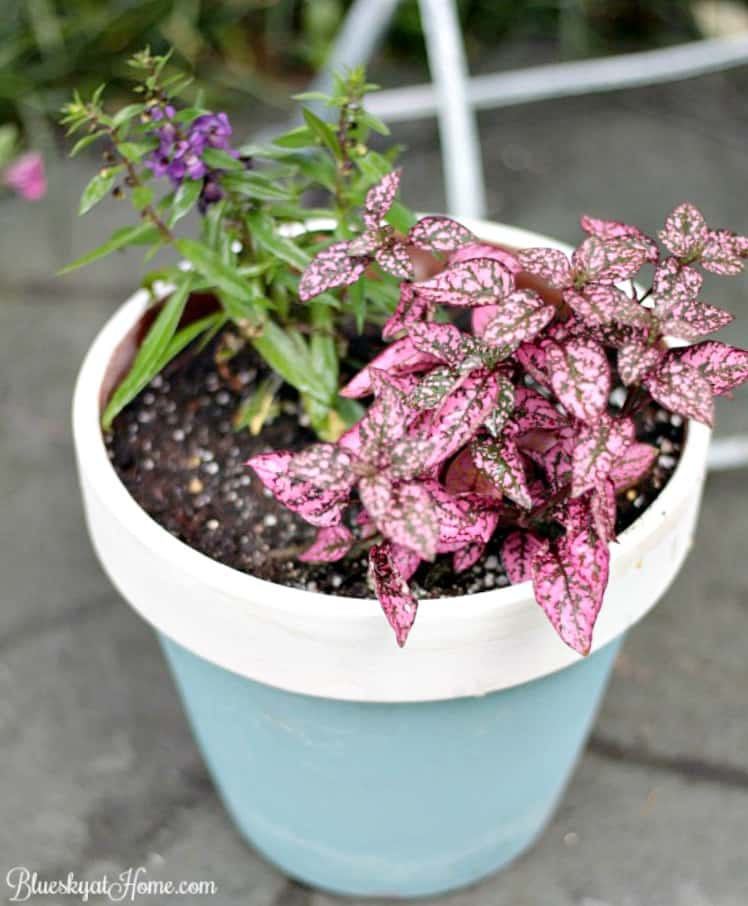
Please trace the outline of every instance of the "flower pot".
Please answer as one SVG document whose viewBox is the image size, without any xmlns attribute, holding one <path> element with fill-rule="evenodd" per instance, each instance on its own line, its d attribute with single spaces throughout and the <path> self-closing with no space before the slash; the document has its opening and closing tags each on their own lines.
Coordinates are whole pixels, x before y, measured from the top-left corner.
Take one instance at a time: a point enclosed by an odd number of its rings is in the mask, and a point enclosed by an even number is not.
<svg viewBox="0 0 748 906">
<path fill-rule="evenodd" d="M 110 465 L 99 427 L 100 398 L 115 351 L 139 321 L 148 299 L 138 293 L 113 316 L 94 342 L 80 372 L 74 400 L 74 435 L 86 515 L 93 543 L 107 573 L 128 602 L 157 630 L 196 736 L 226 807 L 249 841 L 290 875 L 331 891 L 356 895 L 415 896 L 438 893 L 469 884 L 501 867 L 528 847 L 549 819 L 583 747 L 624 632 L 656 603 L 677 573 L 690 546 L 704 477 L 709 430 L 690 422 L 681 458 L 667 486 L 613 547 L 608 591 L 595 633 L 594 653 L 583 659 L 561 643 L 534 599 L 529 583 L 464 597 L 423 600 L 406 648 L 399 650 L 375 600 L 333 597 L 268 583 L 220 564 L 180 542 L 153 521 L 130 496 Z M 480 222 L 470 226 L 485 240 L 512 246 L 560 245 L 538 235 Z"/>
</svg>

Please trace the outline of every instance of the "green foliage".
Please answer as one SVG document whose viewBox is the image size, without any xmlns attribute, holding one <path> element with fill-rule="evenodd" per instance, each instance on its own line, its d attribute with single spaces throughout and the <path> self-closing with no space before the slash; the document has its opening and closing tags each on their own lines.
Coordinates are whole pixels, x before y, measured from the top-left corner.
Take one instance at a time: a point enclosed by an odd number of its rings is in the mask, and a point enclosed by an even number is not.
<svg viewBox="0 0 748 906">
<path fill-rule="evenodd" d="M 139 349 L 129 373 L 117 388 L 105 410 L 102 421 L 105 428 L 109 428 L 114 418 L 124 406 L 138 395 L 173 356 L 177 352 L 186 345 L 177 338 L 177 344 L 173 342 L 192 287 L 191 277 L 187 276 L 182 278 L 158 314 Z"/>
<path fill-rule="evenodd" d="M 144 50 L 130 60 L 138 100 L 112 113 L 104 105 L 104 87 L 97 88 L 88 100 L 76 93 L 62 111 L 69 134 L 82 134 L 72 153 L 101 140 L 107 163 L 85 188 L 79 211 L 84 214 L 109 195 L 129 195 L 138 222 L 116 231 L 108 240 L 67 267 L 66 272 L 133 245 L 145 245 L 147 259 L 164 247 L 173 250 L 173 263 L 158 273 L 161 280 L 177 288 L 162 307 L 132 368 L 106 408 L 105 427 L 166 363 L 189 343 L 210 337 L 220 320 L 240 343 L 250 343 L 279 379 L 296 390 L 312 426 L 322 439 L 333 440 L 360 415 L 360 406 L 338 397 L 340 358 L 346 351 L 346 333 L 384 322 L 398 298 L 398 281 L 384 272 L 375 280 L 360 280 L 349 287 L 320 293 L 311 304 L 299 300 L 299 279 L 316 254 L 337 238 L 347 238 L 362 231 L 361 209 L 368 190 L 390 171 L 397 148 L 380 155 L 367 146 L 371 132 L 386 134 L 385 124 L 367 114 L 362 101 L 371 89 L 361 68 L 336 76 L 331 96 L 316 95 L 325 113 L 304 112 L 305 124 L 264 147 L 230 149 L 227 119 L 200 106 L 184 105 L 178 95 L 188 80 L 171 71 L 170 57 Z M 276 388 L 274 380 L 243 402 L 236 423 L 254 430 L 274 414 Z M 192 291 L 213 292 L 222 309 L 215 318 L 177 330 L 187 295 Z M 386 215 L 392 227 L 407 233 L 414 215 L 397 202 Z M 185 146 L 190 148 L 191 171 L 180 165 Z M 219 128 L 208 143 L 202 130 Z M 194 212 L 203 215 L 199 230 L 194 229 Z M 179 265 L 180 258 L 189 265 L 188 277 Z"/>
</svg>

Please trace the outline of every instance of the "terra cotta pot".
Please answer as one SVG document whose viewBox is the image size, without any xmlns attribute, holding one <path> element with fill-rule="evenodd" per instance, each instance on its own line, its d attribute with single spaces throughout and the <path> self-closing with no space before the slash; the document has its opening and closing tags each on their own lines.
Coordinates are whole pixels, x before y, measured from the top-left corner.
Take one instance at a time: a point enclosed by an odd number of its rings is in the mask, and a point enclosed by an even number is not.
<svg viewBox="0 0 748 906">
<path fill-rule="evenodd" d="M 582 659 L 560 641 L 535 601 L 530 583 L 465 596 L 423 601 L 405 650 L 398 649 L 376 600 L 336 597 L 272 584 L 220 564 L 177 540 L 148 516 L 127 492 L 109 461 L 99 425 L 101 388 L 114 351 L 144 313 L 149 297 L 141 291 L 122 306 L 98 334 L 80 370 L 73 407 L 75 445 L 89 531 L 102 565 L 121 594 L 156 630 L 182 696 L 191 725 L 225 806 L 248 841 L 290 876 L 337 893 L 405 897 L 439 893 L 472 883 L 504 866 L 532 843 L 552 815 L 587 737 L 624 632 L 661 599 L 690 548 L 704 478 L 709 429 L 689 422 L 681 458 L 666 487 L 611 548 L 610 583 L 596 629 L 592 655 Z M 546 237 L 491 223 L 470 223 L 474 232 L 486 241 L 517 247 L 544 245 L 569 250 Z"/>
</svg>

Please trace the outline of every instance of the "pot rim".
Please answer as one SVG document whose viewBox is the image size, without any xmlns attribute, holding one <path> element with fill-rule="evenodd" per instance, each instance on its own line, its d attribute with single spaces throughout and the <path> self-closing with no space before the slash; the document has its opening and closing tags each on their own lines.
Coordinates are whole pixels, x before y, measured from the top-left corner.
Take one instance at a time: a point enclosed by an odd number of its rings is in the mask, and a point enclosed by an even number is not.
<svg viewBox="0 0 748 906">
<path fill-rule="evenodd" d="M 332 621 L 371 618 L 373 612 L 379 613 L 380 605 L 376 599 L 330 595 L 275 583 L 235 569 L 209 557 L 173 536 L 142 509 L 121 481 L 108 457 L 100 425 L 99 391 L 114 350 L 150 304 L 148 291 L 140 289 L 115 311 L 96 336 L 85 357 L 78 376 L 73 397 L 73 432 L 79 459 L 88 479 L 131 532 L 147 544 L 155 556 L 165 559 L 176 569 L 210 587 L 241 598 L 270 601 L 267 606 L 291 614 L 309 614 L 309 607 L 315 607 L 315 617 Z M 611 580 L 615 574 L 617 564 L 654 534 L 673 504 L 694 491 L 694 474 L 701 471 L 711 433 L 708 426 L 686 419 L 685 443 L 673 474 L 658 496 L 619 537 L 619 543 L 611 546 Z M 419 614 L 433 623 L 461 622 L 499 610 L 508 611 L 525 606 L 532 591 L 529 582 L 464 595 L 422 599 L 419 603 Z M 547 246 L 569 253 L 570 246 L 539 234 L 499 223 L 466 219 L 464 223 L 481 239 L 517 247 Z M 272 595 L 280 587 L 284 595 Z"/>
</svg>

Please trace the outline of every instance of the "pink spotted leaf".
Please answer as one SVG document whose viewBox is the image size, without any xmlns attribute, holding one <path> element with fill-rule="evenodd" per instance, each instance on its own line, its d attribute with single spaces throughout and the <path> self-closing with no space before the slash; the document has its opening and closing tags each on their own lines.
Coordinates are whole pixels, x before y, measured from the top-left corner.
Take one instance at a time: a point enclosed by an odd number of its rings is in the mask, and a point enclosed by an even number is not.
<svg viewBox="0 0 748 906">
<path fill-rule="evenodd" d="M 662 332 L 668 336 L 689 341 L 693 341 L 717 331 L 730 324 L 734 319 L 730 313 L 715 306 L 695 301 L 683 301 L 670 306 L 668 311 L 661 321 Z"/>
<path fill-rule="evenodd" d="M 458 388 L 448 396 L 434 413 L 430 434 L 436 443 L 436 451 L 429 464 L 434 465 L 445 460 L 467 443 L 484 423 L 486 419 L 495 406 L 498 398 L 498 377 L 484 369 L 473 371 Z"/>
<path fill-rule="evenodd" d="M 564 426 L 568 421 L 567 416 L 558 410 L 554 403 L 536 390 L 522 386 L 518 386 L 515 393 L 515 408 L 512 419 L 517 428 L 518 433 L 523 434 L 531 430 L 540 429 L 552 430 Z"/>
<path fill-rule="evenodd" d="M 417 348 L 410 337 L 403 337 L 388 346 L 363 369 L 340 391 L 340 395 L 349 398 L 359 398 L 371 394 L 373 390 L 372 377 L 372 371 L 377 370 L 398 375 L 403 375 L 425 371 L 431 366 L 438 364 L 438 360 Z"/>
<path fill-rule="evenodd" d="M 370 229 L 350 240 L 347 244 L 347 254 L 350 256 L 369 256 L 373 255 L 383 242 L 386 234 L 380 229 Z"/>
<path fill-rule="evenodd" d="M 593 325 L 603 325 L 616 322 L 633 326 L 646 326 L 651 318 L 649 312 L 622 291 L 611 285 L 599 284 L 589 284 L 580 291 L 567 291 L 564 295 L 564 300 L 575 313 L 586 322 Z"/>
<path fill-rule="evenodd" d="M 618 350 L 617 357 L 617 364 L 620 377 L 625 385 L 629 386 L 637 382 L 657 365 L 662 355 L 662 351 L 657 347 L 648 346 L 638 341 L 623 344 Z"/>
<path fill-rule="evenodd" d="M 424 560 L 433 560 L 439 536 L 439 527 L 436 508 L 424 484 L 419 482 L 405 482 L 389 485 L 389 490 L 385 491 L 384 484 L 389 481 L 385 476 L 380 475 L 362 479 L 359 485 L 360 499 L 382 534 L 389 540 L 403 545 L 414 551 Z"/>
<path fill-rule="evenodd" d="M 455 495 L 437 481 L 432 480 L 425 483 L 436 509 L 439 528 L 439 538 L 437 547 L 438 553 L 454 553 L 472 542 L 486 540 L 478 522 L 478 512 L 472 510 L 465 500 Z"/>
<path fill-rule="evenodd" d="M 452 252 L 476 240 L 474 235 L 463 225 L 447 217 L 430 216 L 421 219 L 410 229 L 407 240 L 417 247 L 427 251 L 443 253 Z"/>
<path fill-rule="evenodd" d="M 707 270 L 720 276 L 731 276 L 740 273 L 743 269 L 743 262 L 737 235 L 727 230 L 709 230 L 700 258 L 700 264 Z"/>
<path fill-rule="evenodd" d="M 444 485 L 447 493 L 453 497 L 463 496 L 472 494 L 487 498 L 491 498 L 497 502 L 501 500 L 503 492 L 478 469 L 473 461 L 469 448 L 464 448 L 454 458 L 448 466 L 444 479 Z"/>
<path fill-rule="evenodd" d="M 605 220 L 591 217 L 583 214 L 580 220 L 580 225 L 585 232 L 602 240 L 625 238 L 636 240 L 642 247 L 645 252 L 647 261 L 656 262 L 659 256 L 659 250 L 655 241 L 644 233 L 637 227 L 613 220 Z"/>
<path fill-rule="evenodd" d="M 397 571 L 406 582 L 410 580 L 422 561 L 419 555 L 405 546 L 394 543 L 390 545 L 390 556 Z"/>
<path fill-rule="evenodd" d="M 462 246 L 449 256 L 449 265 L 451 266 L 460 262 L 478 258 L 491 258 L 501 263 L 514 275 L 518 274 L 522 269 L 516 254 L 500 247 L 480 242 L 471 242 Z"/>
<path fill-rule="evenodd" d="M 408 405 L 419 410 L 428 410 L 436 408 L 465 378 L 449 366 L 445 365 L 435 368 L 426 374 L 411 391 L 407 398 Z"/>
<path fill-rule="evenodd" d="M 472 567 L 482 556 L 485 551 L 486 545 L 482 542 L 472 542 L 454 553 L 453 558 L 453 566 L 455 573 L 461 573 Z"/>
<path fill-rule="evenodd" d="M 396 169 L 386 175 L 368 191 L 365 203 L 364 222 L 369 229 L 376 229 L 379 225 L 391 207 L 398 190 L 402 170 Z"/>
<path fill-rule="evenodd" d="M 710 383 L 697 369 L 673 357 L 667 357 L 656 370 L 644 377 L 643 384 L 655 400 L 668 409 L 685 417 L 694 419 L 708 425 L 712 425 L 714 408 Z"/>
<path fill-rule="evenodd" d="M 697 298 L 702 288 L 703 278 L 701 274 L 691 266 L 681 264 L 676 257 L 668 257 L 656 267 L 653 281 L 654 305 L 656 313 L 661 314 L 665 313 L 670 305 L 691 301 Z"/>
<path fill-rule="evenodd" d="M 646 259 L 646 251 L 636 239 L 622 238 L 603 240 L 591 235 L 573 252 L 572 259 L 576 284 L 591 282 L 602 283 L 613 283 L 633 278 L 640 269 Z"/>
<path fill-rule="evenodd" d="M 414 276 L 414 266 L 406 247 L 398 241 L 393 241 L 388 244 L 377 249 L 374 256 L 377 263 L 384 271 L 401 280 L 412 280 Z"/>
<path fill-rule="evenodd" d="M 512 584 L 518 584 L 532 580 L 532 564 L 535 557 L 548 550 L 548 542 L 525 530 L 516 530 L 507 535 L 501 547 L 501 559 L 507 576 Z"/>
<path fill-rule="evenodd" d="M 658 455 L 657 447 L 641 442 L 635 441 L 625 450 L 622 456 L 613 466 L 609 474 L 609 478 L 613 482 L 615 490 L 619 492 L 628 489 L 640 481 L 643 477 L 649 473 Z"/>
<path fill-rule="evenodd" d="M 693 346 L 672 351 L 668 356 L 694 369 L 707 380 L 712 394 L 719 395 L 726 395 L 748 379 L 748 351 L 744 350 L 716 341 L 703 341 Z"/>
<path fill-rule="evenodd" d="M 471 310 L 471 325 L 473 333 L 476 337 L 482 337 L 485 329 L 498 313 L 499 309 L 499 305 L 478 306 Z"/>
<path fill-rule="evenodd" d="M 397 643 L 400 647 L 404 646 L 416 616 L 418 602 L 409 588 L 406 581 L 398 570 L 392 552 L 392 546 L 385 542 L 371 547 L 369 554 L 369 577 L 386 618 L 395 633 Z"/>
<path fill-rule="evenodd" d="M 544 303 L 538 294 L 530 290 L 516 290 L 505 298 L 494 317 L 483 330 L 482 339 L 485 343 L 498 348 L 502 357 L 511 353 L 522 342 L 531 340 L 552 320 L 556 313 L 555 307 Z"/>
<path fill-rule="evenodd" d="M 516 358 L 527 373 L 536 383 L 545 388 L 550 388 L 550 374 L 548 368 L 547 351 L 550 344 L 548 340 L 540 339 L 533 342 L 527 342 L 520 344 L 515 353 Z"/>
<path fill-rule="evenodd" d="M 417 322 L 412 324 L 409 330 L 409 335 L 416 349 L 453 367 L 458 366 L 463 359 L 466 346 L 465 341 L 470 338 L 452 324 L 428 322 Z"/>
<path fill-rule="evenodd" d="M 499 436 L 513 412 L 515 404 L 515 387 L 505 375 L 497 375 L 498 382 L 496 403 L 485 420 L 485 427 L 494 438 Z"/>
<path fill-rule="evenodd" d="M 416 291 L 442 304 L 463 307 L 486 306 L 505 299 L 514 289 L 514 276 L 503 264 L 493 259 L 479 258 L 460 262 L 449 267 L 428 280 L 416 284 Z"/>
<path fill-rule="evenodd" d="M 546 352 L 552 387 L 562 405 L 573 415 L 583 421 L 594 423 L 601 413 L 605 411 L 609 398 L 611 377 L 606 355 L 603 348 L 591 340 L 572 339 L 563 344 L 550 343 Z"/>
<path fill-rule="evenodd" d="M 569 439 L 559 439 L 541 451 L 534 452 L 525 448 L 523 439 L 522 446 L 523 450 L 541 466 L 545 472 L 552 488 L 555 492 L 569 485 L 572 479 L 572 461 L 573 445 Z"/>
<path fill-rule="evenodd" d="M 334 562 L 343 558 L 349 551 L 353 543 L 353 536 L 350 530 L 344 525 L 340 525 L 319 529 L 314 543 L 298 557 L 303 562 Z"/>
<path fill-rule="evenodd" d="M 393 338 L 403 331 L 407 330 L 412 323 L 425 319 L 431 310 L 433 303 L 416 292 L 412 283 L 403 281 L 400 285 L 400 298 L 394 313 L 390 317 L 385 324 L 382 331 L 382 337 L 387 340 Z"/>
<path fill-rule="evenodd" d="M 577 536 L 540 553 L 534 558 L 532 567 L 534 592 L 537 601 L 563 641 L 580 654 L 586 655 L 590 651 L 594 626 L 601 606 L 607 582 L 609 563 L 609 550 L 604 542 L 591 540 L 588 532 L 584 531 Z"/>
<path fill-rule="evenodd" d="M 634 424 L 630 418 L 613 418 L 603 413 L 594 424 L 586 425 L 581 429 L 574 449 L 572 461 L 572 496 L 578 497 L 590 488 L 601 483 L 608 478 L 613 467 L 634 439 Z"/>
<path fill-rule="evenodd" d="M 334 526 L 340 523 L 350 488 L 344 489 L 319 488 L 312 482 L 296 480 L 289 475 L 289 467 L 295 456 L 288 452 L 272 452 L 258 455 L 249 460 L 247 464 L 252 467 L 258 477 L 279 502 L 311 524 L 320 527 Z"/>
<path fill-rule="evenodd" d="M 360 460 L 376 468 L 383 468 L 388 465 L 393 447 L 406 433 L 413 413 L 408 405 L 404 394 L 387 382 L 382 381 L 377 387 L 377 399 L 357 425 L 357 435 L 356 452 Z M 372 373 L 375 382 L 379 382 L 379 373 L 375 368 Z"/>
<path fill-rule="evenodd" d="M 299 286 L 299 295 L 302 300 L 306 301 L 330 289 L 355 283 L 365 271 L 368 263 L 368 258 L 353 257 L 348 254 L 348 242 L 337 242 L 317 254 L 304 271 Z"/>
<path fill-rule="evenodd" d="M 617 513 L 616 488 L 612 479 L 608 478 L 596 485 L 592 493 L 590 503 L 590 511 L 596 534 L 601 540 L 606 542 L 616 540 L 615 526 Z"/>
<path fill-rule="evenodd" d="M 667 219 L 664 228 L 659 235 L 661 240 L 670 252 L 677 257 L 692 260 L 699 256 L 708 237 L 708 229 L 702 214 L 691 203 L 684 203 L 677 207 Z"/>
<path fill-rule="evenodd" d="M 573 275 L 571 266 L 567 257 L 564 253 L 554 249 L 542 248 L 530 248 L 519 251 L 518 258 L 523 270 L 544 280 L 551 288 L 564 289 L 572 285 L 573 281 Z"/>
<path fill-rule="evenodd" d="M 473 460 L 480 471 L 501 490 L 506 497 L 522 508 L 529 510 L 532 506 L 532 501 L 527 484 L 525 469 L 521 454 L 513 440 L 505 438 L 501 441 L 489 440 L 479 440 L 472 443 L 470 449 Z"/>
<path fill-rule="evenodd" d="M 335 445 L 327 443 L 320 443 L 311 446 L 293 456 L 288 465 L 288 474 L 290 478 L 299 481 L 311 482 L 317 487 L 324 490 L 331 489 L 339 489 L 343 491 L 350 488 L 352 483 L 351 470 L 351 456 L 349 452 Z"/>
<path fill-rule="evenodd" d="M 389 449 L 389 463 L 387 469 L 389 476 L 398 479 L 406 479 L 413 478 L 422 473 L 433 454 L 436 446 L 435 442 L 430 437 L 423 437 L 406 435 L 395 442 Z"/>
</svg>

